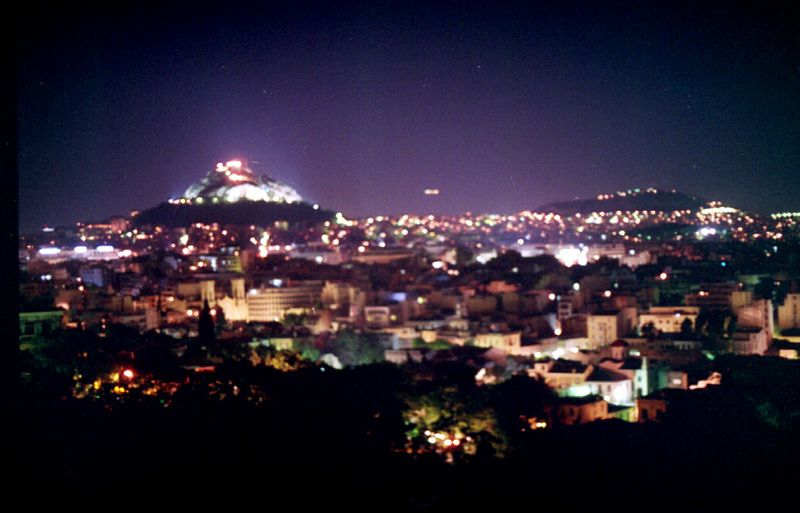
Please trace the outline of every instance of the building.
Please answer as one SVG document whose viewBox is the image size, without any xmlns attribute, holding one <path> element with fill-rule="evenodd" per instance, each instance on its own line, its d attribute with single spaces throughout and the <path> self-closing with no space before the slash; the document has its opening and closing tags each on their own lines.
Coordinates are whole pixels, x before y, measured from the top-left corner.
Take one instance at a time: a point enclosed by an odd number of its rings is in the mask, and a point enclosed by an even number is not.
<svg viewBox="0 0 800 513">
<path fill-rule="evenodd" d="M 769 347 L 769 340 L 765 329 L 756 327 L 739 327 L 733 335 L 732 348 L 733 353 L 739 355 L 764 355 Z"/>
<path fill-rule="evenodd" d="M 662 333 L 681 333 L 685 322 L 688 318 L 691 324 L 690 328 L 694 331 L 696 320 L 700 311 L 700 307 L 674 306 L 651 306 L 647 312 L 639 315 L 638 325 L 641 333 L 643 327 L 651 323 L 655 329 Z"/>
<path fill-rule="evenodd" d="M 636 324 L 636 308 L 632 307 L 627 307 L 614 312 L 591 314 L 587 315 L 587 336 L 589 349 L 596 349 L 602 347 L 606 347 L 619 338 L 630 335 L 633 331 Z"/>
<path fill-rule="evenodd" d="M 742 289 L 738 283 L 702 283 L 696 292 L 691 293 L 684 296 L 684 301 L 686 305 L 699 307 L 714 311 L 732 311 L 735 304 L 741 304 L 742 301 L 747 301 L 747 296 L 733 294 Z"/>
<path fill-rule="evenodd" d="M 533 368 L 527 371 L 528 375 L 532 377 L 542 377 L 547 385 L 551 388 L 558 390 L 583 385 L 586 379 L 594 369 L 594 366 L 571 360 L 558 359 L 535 363 Z"/>
<path fill-rule="evenodd" d="M 624 404 L 628 405 L 633 404 L 633 398 L 632 383 L 628 376 L 622 373 L 609 369 L 601 367 L 595 367 L 592 372 L 588 375 L 584 381 L 584 386 L 589 394 L 602 397 L 607 402 L 615 404 Z"/>
<path fill-rule="evenodd" d="M 737 324 L 739 327 L 760 328 L 764 329 L 766 333 L 767 341 L 771 342 L 774 331 L 774 320 L 772 302 L 768 299 L 760 299 L 745 306 L 741 306 L 736 310 Z"/>
<path fill-rule="evenodd" d="M 571 397 L 563 398 L 556 409 L 555 416 L 558 423 L 569 425 L 576 425 L 606 419 L 608 416 L 608 404 L 602 397 L 591 395 L 583 397 Z"/>
<path fill-rule="evenodd" d="M 796 328 L 800 328 L 800 293 L 789 293 L 786 296 L 782 305 L 778 307 L 778 327 L 782 330 Z"/>
<path fill-rule="evenodd" d="M 297 285 L 276 287 L 263 287 L 259 289 L 252 289 L 247 293 L 246 298 L 248 313 L 248 322 L 262 322 L 279 321 L 283 318 L 285 311 L 291 308 L 313 309 L 320 300 L 323 286 L 321 282 L 313 281 Z"/>
<path fill-rule="evenodd" d="M 511 355 L 516 355 L 520 354 L 521 342 L 521 331 L 511 331 L 507 332 L 482 332 L 475 335 L 474 343 L 476 347 L 494 348 L 502 350 Z"/>
</svg>

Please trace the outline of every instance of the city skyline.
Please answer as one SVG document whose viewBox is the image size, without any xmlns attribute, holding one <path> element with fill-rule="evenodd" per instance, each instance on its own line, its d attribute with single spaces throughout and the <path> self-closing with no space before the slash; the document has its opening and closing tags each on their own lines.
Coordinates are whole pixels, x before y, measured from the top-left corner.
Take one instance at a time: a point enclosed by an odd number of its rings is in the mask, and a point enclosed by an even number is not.
<svg viewBox="0 0 800 513">
<path fill-rule="evenodd" d="M 800 100 L 799 40 L 792 14 L 766 9 L 718 9 L 674 3 L 655 9 L 618 4 L 543 4 L 537 7 L 442 4 L 397 8 L 389 4 L 328 6 L 315 4 L 258 9 L 234 4 L 221 8 L 176 6 L 106 13 L 91 6 L 54 8 L 20 24 L 18 78 L 20 231 L 102 218 L 152 206 L 177 196 L 220 162 L 236 156 L 250 160 L 256 173 L 269 175 L 295 188 L 304 198 L 351 217 L 398 214 L 515 213 L 549 203 L 639 187 L 674 189 L 752 211 L 796 210 Z M 439 195 L 425 195 L 425 189 L 439 189 Z"/>
</svg>

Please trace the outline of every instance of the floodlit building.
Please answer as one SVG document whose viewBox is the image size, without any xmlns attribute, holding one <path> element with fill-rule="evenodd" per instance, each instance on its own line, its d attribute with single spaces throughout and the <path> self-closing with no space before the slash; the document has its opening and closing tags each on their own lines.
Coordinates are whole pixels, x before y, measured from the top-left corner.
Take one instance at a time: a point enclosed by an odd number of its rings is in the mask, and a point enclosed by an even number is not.
<svg viewBox="0 0 800 513">
<path fill-rule="evenodd" d="M 778 307 L 778 325 L 780 329 L 800 328 L 800 293 L 789 293 L 786 296 L 782 305 Z"/>
<path fill-rule="evenodd" d="M 691 324 L 691 329 L 694 329 L 697 317 L 699 314 L 700 308 L 696 306 L 692 307 L 682 306 L 651 306 L 647 312 L 639 315 L 638 324 L 640 330 L 650 322 L 654 328 L 663 333 L 681 333 L 684 322 L 688 319 Z"/>
<path fill-rule="evenodd" d="M 512 331 L 508 332 L 490 332 L 476 333 L 474 342 L 477 347 L 495 348 L 500 349 L 511 355 L 516 355 L 520 353 L 521 343 L 521 331 Z"/>
<path fill-rule="evenodd" d="M 287 310 L 291 308 L 312 309 L 320 299 L 323 286 L 321 282 L 304 282 L 304 284 L 278 287 L 266 287 L 258 289 L 251 289 L 246 296 L 249 322 L 261 322 L 280 321 Z"/>
<path fill-rule="evenodd" d="M 765 299 L 761 299 L 741 307 L 736 310 L 737 324 L 740 327 L 745 327 L 762 328 L 765 330 L 768 343 L 772 340 L 774 331 L 774 324 L 773 309 L 771 300 Z"/>
<path fill-rule="evenodd" d="M 635 325 L 637 316 L 635 307 L 627 307 L 614 312 L 591 314 L 587 315 L 587 331 L 588 345 L 591 350 L 610 345 L 614 341 L 622 337 L 627 336 L 632 333 Z"/>
<path fill-rule="evenodd" d="M 767 336 L 766 329 L 755 327 L 739 327 L 733 335 L 732 348 L 734 354 L 741 355 L 764 355 L 769 347 L 769 341 Z"/>
</svg>

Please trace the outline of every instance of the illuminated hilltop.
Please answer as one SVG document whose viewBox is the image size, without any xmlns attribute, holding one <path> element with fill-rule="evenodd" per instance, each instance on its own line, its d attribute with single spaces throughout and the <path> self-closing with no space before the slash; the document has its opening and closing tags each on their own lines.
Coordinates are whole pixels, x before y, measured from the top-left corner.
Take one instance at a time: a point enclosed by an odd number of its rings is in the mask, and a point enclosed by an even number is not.
<svg viewBox="0 0 800 513">
<path fill-rule="evenodd" d="M 159 225 L 173 227 L 185 227 L 195 223 L 268 226 L 276 222 L 285 222 L 293 226 L 323 222 L 333 218 L 333 213 L 303 201 L 302 197 L 291 187 L 273 178 L 255 175 L 245 162 L 239 159 L 217 164 L 216 168 L 208 173 L 200 181 L 189 186 L 181 198 L 172 199 L 157 206 L 143 211 L 132 220 L 135 225 Z"/>
<path fill-rule="evenodd" d="M 238 160 L 231 160 L 224 164 L 221 162 L 200 181 L 188 187 L 182 199 L 188 201 L 201 203 L 205 200 L 215 202 L 222 201 L 230 203 L 234 203 L 244 200 L 290 203 L 302 201 L 302 197 L 291 187 L 275 179 L 266 176 L 260 177 L 253 173 L 246 161 Z"/>
</svg>

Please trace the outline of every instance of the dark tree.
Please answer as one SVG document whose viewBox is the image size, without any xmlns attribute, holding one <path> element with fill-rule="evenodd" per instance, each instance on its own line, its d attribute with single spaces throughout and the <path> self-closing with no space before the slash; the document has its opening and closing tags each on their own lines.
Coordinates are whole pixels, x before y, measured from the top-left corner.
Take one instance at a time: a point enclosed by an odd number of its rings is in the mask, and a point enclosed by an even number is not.
<svg viewBox="0 0 800 513">
<path fill-rule="evenodd" d="M 653 340 L 657 335 L 657 331 L 653 322 L 651 321 L 644 324 L 641 328 L 641 332 L 642 336 L 643 336 L 649 340 Z"/>
<path fill-rule="evenodd" d="M 201 345 L 211 344 L 215 339 L 215 327 L 210 308 L 207 300 L 205 300 L 203 307 L 199 315 L 198 334 L 198 339 Z"/>
<path fill-rule="evenodd" d="M 680 332 L 682 338 L 692 338 L 694 335 L 694 328 L 691 319 L 687 318 L 682 322 Z"/>
</svg>

